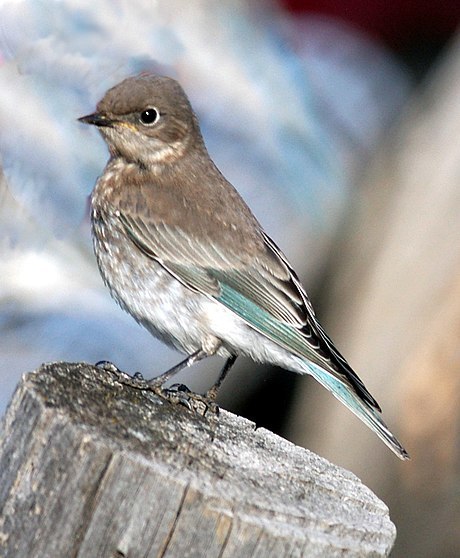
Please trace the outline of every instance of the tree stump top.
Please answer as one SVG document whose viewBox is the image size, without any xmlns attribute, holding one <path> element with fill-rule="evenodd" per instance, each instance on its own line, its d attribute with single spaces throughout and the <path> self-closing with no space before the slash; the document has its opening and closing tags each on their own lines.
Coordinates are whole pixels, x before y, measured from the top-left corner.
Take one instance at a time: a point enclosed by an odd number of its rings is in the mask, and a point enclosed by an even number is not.
<svg viewBox="0 0 460 558">
<path fill-rule="evenodd" d="M 289 556 L 387 556 L 395 539 L 395 529 L 389 518 L 387 507 L 352 474 L 248 421 L 224 411 L 217 417 L 202 417 L 179 405 L 173 405 L 150 392 L 123 385 L 119 373 L 106 371 L 84 364 L 55 363 L 23 377 L 2 424 L 0 455 L 0 554 L 17 558 L 24 556 L 172 556 L 276 557 Z"/>
</svg>

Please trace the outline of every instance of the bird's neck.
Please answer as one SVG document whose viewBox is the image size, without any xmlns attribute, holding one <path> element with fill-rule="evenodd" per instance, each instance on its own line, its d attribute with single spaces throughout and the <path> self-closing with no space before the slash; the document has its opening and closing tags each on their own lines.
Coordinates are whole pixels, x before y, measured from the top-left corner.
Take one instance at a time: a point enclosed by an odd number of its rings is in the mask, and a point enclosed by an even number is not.
<svg viewBox="0 0 460 558">
<path fill-rule="evenodd" d="M 190 137 L 166 144 L 158 142 L 158 144 L 147 150 L 131 149 L 127 149 L 125 145 L 121 151 L 115 144 L 109 145 L 110 158 L 107 167 L 112 167 L 116 166 L 120 168 L 124 165 L 132 173 L 134 165 L 139 172 L 147 172 L 154 176 L 173 174 L 179 172 L 183 169 L 196 167 L 198 161 L 208 160 L 209 156 L 201 137 L 196 137 L 194 142 L 193 137 Z"/>
</svg>

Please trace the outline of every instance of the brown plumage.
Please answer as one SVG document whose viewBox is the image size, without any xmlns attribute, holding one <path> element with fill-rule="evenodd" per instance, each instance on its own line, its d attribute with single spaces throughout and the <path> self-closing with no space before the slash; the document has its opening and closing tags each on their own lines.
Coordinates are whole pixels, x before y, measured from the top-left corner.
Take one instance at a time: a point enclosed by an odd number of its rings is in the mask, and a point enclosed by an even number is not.
<svg viewBox="0 0 460 558">
<path fill-rule="evenodd" d="M 280 250 L 264 231 L 236 190 L 222 175 L 210 158 L 204 144 L 196 117 L 182 88 L 173 79 L 157 76 L 138 76 L 126 80 L 108 91 L 97 107 L 97 112 L 80 120 L 97 125 L 109 147 L 110 159 L 92 194 L 92 219 L 95 250 L 102 276 L 119 304 L 154 334 L 190 356 L 187 363 L 215 353 L 233 360 L 238 355 L 245 355 L 261 362 L 270 362 L 300 373 L 310 373 L 374 430 L 400 458 L 407 458 L 407 454 L 379 416 L 380 407 L 335 347 L 318 322 L 310 302 L 295 273 Z"/>
</svg>

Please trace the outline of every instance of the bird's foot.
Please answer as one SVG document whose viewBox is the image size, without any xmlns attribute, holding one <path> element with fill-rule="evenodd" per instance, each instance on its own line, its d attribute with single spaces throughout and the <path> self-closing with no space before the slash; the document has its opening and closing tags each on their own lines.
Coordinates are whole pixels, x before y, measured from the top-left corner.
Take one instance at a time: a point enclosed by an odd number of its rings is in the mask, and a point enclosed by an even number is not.
<svg viewBox="0 0 460 558">
<path fill-rule="evenodd" d="M 122 371 L 115 365 L 109 361 L 103 360 L 96 363 L 95 366 L 100 369 L 110 372 L 116 375 L 119 382 L 126 385 L 139 389 L 148 390 L 149 388 L 148 382 L 144 379 L 143 375 L 139 372 L 137 372 L 132 376 L 126 372 Z"/>
<path fill-rule="evenodd" d="M 212 415 L 219 416 L 219 409 L 214 400 L 203 395 L 192 392 L 186 385 L 177 383 L 167 388 L 154 384 L 150 384 L 150 388 L 159 396 L 173 404 L 179 404 L 184 406 L 189 410 L 201 416 Z"/>
<path fill-rule="evenodd" d="M 116 373 L 121 372 L 116 365 L 109 361 L 105 360 L 100 360 L 102 361 L 98 361 L 95 365 L 96 367 L 107 371 Z"/>
<path fill-rule="evenodd" d="M 217 390 L 212 388 L 202 395 L 191 391 L 186 385 L 178 383 L 166 388 L 164 387 L 164 378 L 160 377 L 150 380 L 146 380 L 140 372 L 135 372 L 132 376 L 121 370 L 110 361 L 102 360 L 95 364 L 96 367 L 116 375 L 119 382 L 125 385 L 141 390 L 152 391 L 162 398 L 173 404 L 179 404 L 184 406 L 189 410 L 201 416 L 219 416 L 219 407 L 215 402 Z"/>
</svg>

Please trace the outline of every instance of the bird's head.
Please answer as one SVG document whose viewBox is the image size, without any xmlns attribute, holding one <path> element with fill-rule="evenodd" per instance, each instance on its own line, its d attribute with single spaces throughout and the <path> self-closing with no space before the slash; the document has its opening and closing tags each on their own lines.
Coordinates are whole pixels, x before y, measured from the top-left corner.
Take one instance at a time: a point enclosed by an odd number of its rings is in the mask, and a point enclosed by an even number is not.
<svg viewBox="0 0 460 558">
<path fill-rule="evenodd" d="M 80 118 L 79 121 L 97 126 L 107 143 L 112 156 L 120 156 L 131 162 L 136 162 L 146 167 L 171 163 L 182 157 L 186 150 L 203 144 L 197 121 L 186 95 L 181 86 L 172 78 L 153 75 L 142 75 L 128 78 L 109 90 L 98 104 L 96 112 Z"/>
</svg>

